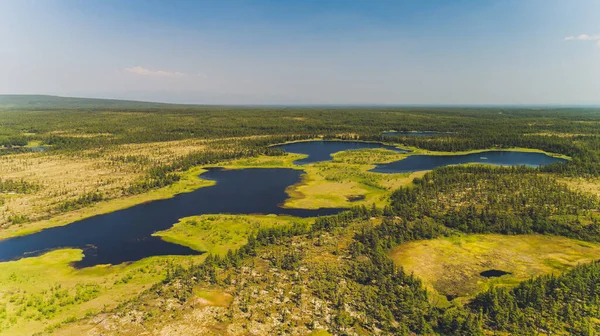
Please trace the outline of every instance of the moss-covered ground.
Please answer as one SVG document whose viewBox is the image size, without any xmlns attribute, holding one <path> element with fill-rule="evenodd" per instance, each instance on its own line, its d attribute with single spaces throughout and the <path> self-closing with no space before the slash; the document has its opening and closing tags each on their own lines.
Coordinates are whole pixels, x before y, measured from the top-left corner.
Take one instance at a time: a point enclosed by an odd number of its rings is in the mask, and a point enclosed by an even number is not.
<svg viewBox="0 0 600 336">
<path fill-rule="evenodd" d="M 255 233 L 260 228 L 273 227 L 283 225 L 288 225 L 294 222 L 310 224 L 315 219 L 307 218 L 300 218 L 270 215 L 204 215 L 183 218 L 171 228 L 167 230 L 157 232 L 153 235 L 159 236 L 166 241 L 186 246 L 196 250 L 216 254 L 225 255 L 230 249 L 234 250 L 245 244 L 249 235 Z"/>
<path fill-rule="evenodd" d="M 600 245 L 561 237 L 541 235 L 518 235 L 514 236 L 491 234 L 487 235 L 465 235 L 429 240 L 409 242 L 398 246 L 390 251 L 391 258 L 408 272 L 416 274 L 433 294 L 430 298 L 440 305 L 448 305 L 447 296 L 459 303 L 492 286 L 512 286 L 537 275 L 563 272 L 579 264 L 589 262 L 600 258 Z M 511 273 L 500 277 L 486 278 L 479 274 L 490 269 L 500 270 Z"/>
<path fill-rule="evenodd" d="M 69 264 L 81 259 L 84 255 L 80 249 L 62 249 L 49 252 L 39 257 L 27 258 L 16 261 L 0 263 L 0 333 L 8 335 L 29 335 L 43 331 L 51 331 L 61 324 L 110 310 L 135 297 L 165 276 L 165 272 L 169 265 L 178 264 L 183 265 L 202 260 L 203 256 L 185 257 L 152 257 L 134 263 L 117 265 L 102 265 L 81 269 L 75 269 Z"/>
</svg>

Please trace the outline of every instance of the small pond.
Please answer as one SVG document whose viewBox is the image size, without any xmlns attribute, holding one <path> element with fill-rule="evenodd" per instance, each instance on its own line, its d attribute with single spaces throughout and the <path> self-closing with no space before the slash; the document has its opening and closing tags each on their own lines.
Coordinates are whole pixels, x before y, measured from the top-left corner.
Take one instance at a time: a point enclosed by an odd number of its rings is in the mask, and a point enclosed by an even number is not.
<svg viewBox="0 0 600 336">
<path fill-rule="evenodd" d="M 508 272 L 500 270 L 494 269 L 489 269 L 491 270 L 487 270 L 480 273 L 480 275 L 487 278 L 500 277 L 506 275 L 513 274 L 510 272 Z"/>
<path fill-rule="evenodd" d="M 364 195 L 350 195 L 345 198 L 350 202 L 355 202 L 360 201 L 365 199 L 367 197 Z"/>
</svg>

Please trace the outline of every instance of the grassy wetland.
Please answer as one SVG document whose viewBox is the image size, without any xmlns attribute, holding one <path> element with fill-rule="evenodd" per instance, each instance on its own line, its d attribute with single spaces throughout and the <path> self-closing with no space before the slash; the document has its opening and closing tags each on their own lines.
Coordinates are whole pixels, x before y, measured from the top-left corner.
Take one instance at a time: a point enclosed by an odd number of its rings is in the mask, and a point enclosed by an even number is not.
<svg viewBox="0 0 600 336">
<path fill-rule="evenodd" d="M 438 300 L 437 304 L 443 305 L 448 303 L 448 297 L 455 302 L 463 302 L 477 294 L 494 286 L 512 286 L 536 276 L 548 274 L 559 274 L 581 264 L 600 259 L 600 245 L 561 237 L 538 235 L 504 235 L 490 234 L 488 235 L 470 235 L 454 236 L 430 240 L 420 240 L 399 245 L 390 251 L 390 257 L 407 271 L 418 276 L 432 293 L 432 300 Z M 486 278 L 480 274 L 487 270 L 499 270 L 509 273 L 498 277 Z"/>
<path fill-rule="evenodd" d="M 305 108 L 136 105 L 97 101 L 77 104 L 70 100 L 60 104 L 52 100 L 36 105 L 3 104 L 0 96 L 0 241 L 71 223 L 219 184 L 201 176 L 207 168 L 246 169 L 288 168 L 302 173 L 301 181 L 288 187 L 282 209 L 348 209 L 334 216 L 307 218 L 261 214 L 205 214 L 183 217 L 152 236 L 204 253 L 196 256 L 156 256 L 121 264 L 76 268 L 71 264 L 82 259 L 87 250 L 65 247 L 36 256 L 0 263 L 0 333 L 11 335 L 34 334 L 190 334 L 264 334 L 269 333 L 317 335 L 420 334 L 599 334 L 597 283 L 600 235 L 599 213 L 600 119 L 596 109 L 454 108 L 347 108 L 321 107 Z M 399 174 L 370 172 L 378 164 L 394 162 L 416 154 L 441 155 L 478 153 L 489 149 L 544 153 L 568 160 L 539 167 L 499 167 L 484 165 L 459 165 Z M 307 156 L 284 152 L 273 144 L 316 139 L 373 141 L 412 150 L 409 154 L 381 148 L 358 149 L 332 153 L 330 160 L 299 165 L 295 162 Z M 391 129 L 442 132 L 424 136 L 381 137 L 381 132 Z M 480 273 L 496 269 L 510 274 L 487 278 Z"/>
<path fill-rule="evenodd" d="M 2 315 L 0 330 L 3 334 L 12 335 L 32 334 L 39 332 L 50 332 L 66 323 L 114 309 L 119 305 L 134 298 L 165 277 L 166 271 L 174 263 L 183 265 L 189 264 L 199 257 L 154 257 L 128 265 L 105 265 L 76 270 L 69 264 L 82 258 L 82 251 L 75 249 L 62 249 L 49 252 L 39 257 L 23 259 L 0 264 L 0 284 Z"/>
</svg>

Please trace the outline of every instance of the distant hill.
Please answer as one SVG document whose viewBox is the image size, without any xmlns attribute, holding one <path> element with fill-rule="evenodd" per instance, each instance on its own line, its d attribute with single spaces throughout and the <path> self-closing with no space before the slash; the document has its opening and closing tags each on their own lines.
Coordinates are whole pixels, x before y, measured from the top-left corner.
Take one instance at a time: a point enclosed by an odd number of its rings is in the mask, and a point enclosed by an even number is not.
<svg viewBox="0 0 600 336">
<path fill-rule="evenodd" d="M 114 109 L 151 109 L 171 107 L 182 107 L 187 105 L 182 105 L 163 103 L 159 103 L 135 101 L 108 99 L 82 98 L 65 97 L 46 95 L 0 95 L 0 109 L 12 109 L 16 110 L 29 109 L 82 109 L 91 108 L 95 109 L 99 108 Z"/>
</svg>

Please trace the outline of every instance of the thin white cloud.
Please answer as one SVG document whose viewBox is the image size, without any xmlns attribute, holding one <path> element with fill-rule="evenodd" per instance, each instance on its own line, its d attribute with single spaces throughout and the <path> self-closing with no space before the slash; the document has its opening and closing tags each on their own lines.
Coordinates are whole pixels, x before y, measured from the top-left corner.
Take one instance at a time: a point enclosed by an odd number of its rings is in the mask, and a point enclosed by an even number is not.
<svg viewBox="0 0 600 336">
<path fill-rule="evenodd" d="M 569 36 L 565 37 L 564 40 L 569 41 L 596 41 L 598 42 L 594 42 L 599 49 L 600 47 L 600 34 L 596 35 L 582 34 L 578 35 Z"/>
<path fill-rule="evenodd" d="M 142 76 L 165 77 L 178 77 L 185 76 L 185 74 L 180 72 L 176 72 L 161 70 L 153 70 L 149 69 L 139 66 L 134 66 L 136 67 L 125 68 L 124 70 L 129 73 Z"/>
<path fill-rule="evenodd" d="M 574 40 L 587 41 L 600 40 L 600 35 L 596 35 L 580 34 L 581 35 L 573 36 L 568 36 L 563 39 L 565 40 Z"/>
</svg>

